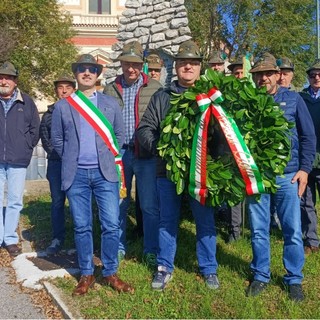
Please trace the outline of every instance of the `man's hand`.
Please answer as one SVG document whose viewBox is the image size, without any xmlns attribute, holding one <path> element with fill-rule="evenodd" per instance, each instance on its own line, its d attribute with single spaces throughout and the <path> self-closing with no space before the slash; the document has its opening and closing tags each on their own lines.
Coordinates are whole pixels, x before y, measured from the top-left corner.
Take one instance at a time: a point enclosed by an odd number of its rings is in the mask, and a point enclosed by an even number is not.
<svg viewBox="0 0 320 320">
<path fill-rule="evenodd" d="M 300 199 L 306 188 L 308 180 L 308 173 L 304 172 L 306 171 L 299 170 L 295 175 L 292 180 L 291 183 L 299 182 L 298 183 L 298 195 Z"/>
</svg>

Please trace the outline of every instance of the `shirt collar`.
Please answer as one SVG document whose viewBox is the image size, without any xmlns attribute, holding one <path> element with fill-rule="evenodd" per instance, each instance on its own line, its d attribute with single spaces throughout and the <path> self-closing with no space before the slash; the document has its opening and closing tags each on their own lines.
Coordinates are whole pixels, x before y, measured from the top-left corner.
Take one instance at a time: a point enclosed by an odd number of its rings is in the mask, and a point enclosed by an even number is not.
<svg viewBox="0 0 320 320">
<path fill-rule="evenodd" d="M 21 92 L 17 87 L 13 92 L 10 98 L 8 99 L 3 99 L 0 95 L 0 99 L 3 101 L 11 100 L 15 101 L 18 100 L 23 101 L 23 98 Z"/>
<path fill-rule="evenodd" d="M 312 98 L 317 99 L 320 97 L 320 90 L 319 88 L 316 92 L 310 85 L 308 90 Z"/>
</svg>

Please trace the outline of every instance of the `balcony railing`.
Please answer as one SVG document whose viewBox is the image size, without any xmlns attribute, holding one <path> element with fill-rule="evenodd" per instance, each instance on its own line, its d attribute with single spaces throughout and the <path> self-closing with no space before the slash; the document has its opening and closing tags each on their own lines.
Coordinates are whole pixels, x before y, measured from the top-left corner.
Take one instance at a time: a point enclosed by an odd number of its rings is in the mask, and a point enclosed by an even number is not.
<svg viewBox="0 0 320 320">
<path fill-rule="evenodd" d="M 104 15 L 98 14 L 89 14 L 87 15 L 72 15 L 73 17 L 73 25 L 76 27 L 88 27 L 86 26 L 95 27 L 103 27 L 114 28 L 118 28 L 119 20 L 119 16 Z"/>
</svg>

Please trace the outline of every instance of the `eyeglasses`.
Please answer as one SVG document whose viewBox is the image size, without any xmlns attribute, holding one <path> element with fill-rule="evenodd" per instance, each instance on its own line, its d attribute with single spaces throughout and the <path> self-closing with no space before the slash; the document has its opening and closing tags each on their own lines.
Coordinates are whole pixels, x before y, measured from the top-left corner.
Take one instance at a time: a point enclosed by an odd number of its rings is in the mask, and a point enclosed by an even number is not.
<svg viewBox="0 0 320 320">
<path fill-rule="evenodd" d="M 189 65 L 194 66 L 198 66 L 202 63 L 201 62 L 200 60 L 192 59 L 177 59 L 176 61 L 176 65 L 179 66 L 185 66 L 189 64 Z"/>
<path fill-rule="evenodd" d="M 98 73 L 98 68 L 94 66 L 89 66 L 79 65 L 77 68 L 77 72 L 80 73 L 84 73 L 87 69 L 90 73 L 94 74 Z"/>
<path fill-rule="evenodd" d="M 314 79 L 318 76 L 320 79 L 320 73 L 311 73 L 309 76 L 309 78 Z"/>
<path fill-rule="evenodd" d="M 141 70 L 141 69 L 143 65 L 143 63 L 138 62 L 134 62 L 122 61 L 121 64 L 122 67 L 126 69 L 131 67 L 133 69 L 137 69 Z"/>
<path fill-rule="evenodd" d="M 254 73 L 257 74 L 255 75 L 261 77 L 265 76 L 269 78 L 270 77 L 277 73 L 278 72 L 272 71 L 261 71 Z"/>
</svg>

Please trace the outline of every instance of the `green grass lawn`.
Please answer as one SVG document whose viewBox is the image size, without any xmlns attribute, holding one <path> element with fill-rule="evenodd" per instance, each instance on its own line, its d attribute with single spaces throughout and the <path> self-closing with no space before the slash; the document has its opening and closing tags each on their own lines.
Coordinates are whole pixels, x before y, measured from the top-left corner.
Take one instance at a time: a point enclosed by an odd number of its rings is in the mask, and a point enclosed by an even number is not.
<svg viewBox="0 0 320 320">
<path fill-rule="evenodd" d="M 195 227 L 189 211 L 185 207 L 181 219 L 178 243 L 178 248 L 175 263 L 175 270 L 171 281 L 163 292 L 154 291 L 150 288 L 153 272 L 141 263 L 142 253 L 142 240 L 137 238 L 134 232 L 135 221 L 132 206 L 130 210 L 128 228 L 128 258 L 121 263 L 119 270 L 119 275 L 135 287 L 135 294 L 120 294 L 105 286 L 101 285 L 101 270 L 98 266 L 95 272 L 97 282 L 94 287 L 87 295 L 70 299 L 68 303 L 78 310 L 84 318 L 208 318 L 292 318 L 320 318 L 320 254 L 313 254 L 306 257 L 303 286 L 306 298 L 303 303 L 295 303 L 289 300 L 282 282 L 282 277 L 285 272 L 282 263 L 282 249 L 283 243 L 280 232 L 273 232 L 271 236 L 271 247 L 272 260 L 271 264 L 272 278 L 270 285 L 259 297 L 245 297 L 245 290 L 249 283 L 250 277 L 249 265 L 252 255 L 251 251 L 249 230 L 245 227 L 242 239 L 233 244 L 225 244 L 226 228 L 222 222 L 217 222 L 217 259 L 219 264 L 218 275 L 221 287 L 217 290 L 208 290 L 198 271 L 195 249 Z M 34 246 L 38 250 L 43 249 L 51 242 L 50 211 L 50 197 L 48 195 L 35 198 L 25 198 L 25 207 L 22 213 L 22 220 L 30 229 Z M 70 297 L 77 281 L 74 277 L 53 280 L 54 284 Z M 67 213 L 67 236 L 65 248 L 73 248 L 72 221 Z M 99 248 L 99 228 L 96 222 L 95 227 L 95 248 Z"/>
</svg>

